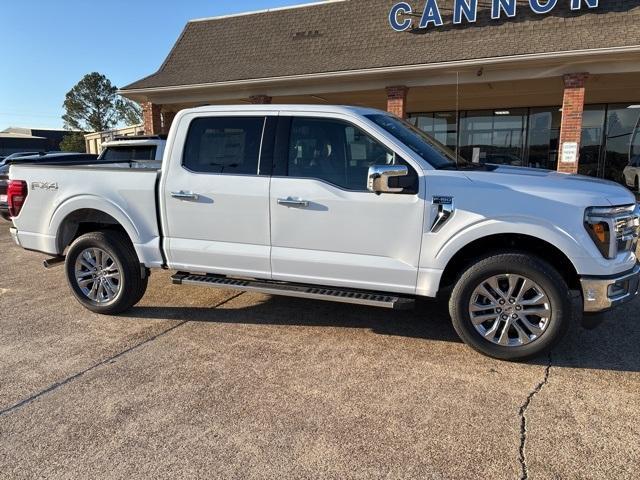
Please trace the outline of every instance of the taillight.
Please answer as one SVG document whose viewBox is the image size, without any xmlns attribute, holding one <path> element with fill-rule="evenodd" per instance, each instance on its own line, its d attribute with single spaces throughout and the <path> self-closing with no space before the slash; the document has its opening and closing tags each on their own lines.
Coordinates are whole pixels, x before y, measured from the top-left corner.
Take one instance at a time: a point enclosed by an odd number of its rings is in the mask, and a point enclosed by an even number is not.
<svg viewBox="0 0 640 480">
<path fill-rule="evenodd" d="M 7 191 L 9 214 L 12 217 L 17 217 L 19 214 L 28 194 L 27 183 L 21 180 L 10 180 L 8 186 Z"/>
</svg>

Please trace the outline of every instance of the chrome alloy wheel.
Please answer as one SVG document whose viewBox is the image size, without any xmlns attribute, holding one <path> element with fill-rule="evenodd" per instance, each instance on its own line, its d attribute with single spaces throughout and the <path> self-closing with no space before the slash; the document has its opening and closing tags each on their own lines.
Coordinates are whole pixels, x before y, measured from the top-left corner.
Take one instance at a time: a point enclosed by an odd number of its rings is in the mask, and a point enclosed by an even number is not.
<svg viewBox="0 0 640 480">
<path fill-rule="evenodd" d="M 540 338 L 549 325 L 552 312 L 549 298 L 544 290 L 536 283 L 530 279 L 520 275 L 508 274 L 504 274 L 491 277 L 481 282 L 473 292 L 470 299 L 469 310 L 470 318 L 477 332 L 481 334 L 485 339 L 497 345 L 509 347 L 516 347 L 529 344 Z"/>
<path fill-rule="evenodd" d="M 75 278 L 80 289 L 85 296 L 96 303 L 108 303 L 118 296 L 121 286 L 121 276 L 119 268 L 117 264 L 111 256 L 105 251 L 99 248 L 87 248 L 80 253 L 75 262 Z"/>
</svg>

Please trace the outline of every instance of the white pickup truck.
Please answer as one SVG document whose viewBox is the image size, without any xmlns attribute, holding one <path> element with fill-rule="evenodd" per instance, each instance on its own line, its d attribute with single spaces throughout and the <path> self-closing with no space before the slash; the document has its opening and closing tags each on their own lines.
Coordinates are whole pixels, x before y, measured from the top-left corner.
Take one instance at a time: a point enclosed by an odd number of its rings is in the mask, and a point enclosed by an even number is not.
<svg viewBox="0 0 640 480">
<path fill-rule="evenodd" d="M 640 217 L 633 195 L 620 185 L 588 178 L 532 169 L 468 163 L 405 121 L 374 109 L 325 106 L 247 106 L 201 107 L 180 112 L 174 120 L 160 170 L 99 166 L 12 166 L 10 173 L 9 198 L 14 227 L 10 230 L 18 246 L 55 256 L 48 264 L 65 261 L 67 279 L 74 296 L 93 312 L 112 314 L 130 309 L 144 295 L 151 268 L 175 269 L 172 282 L 394 308 L 410 307 L 417 298 L 449 294 L 452 322 L 461 339 L 480 352 L 500 359 L 524 359 L 550 349 L 581 311 L 602 312 L 633 299 L 638 293 L 639 268 L 636 253 Z"/>
</svg>

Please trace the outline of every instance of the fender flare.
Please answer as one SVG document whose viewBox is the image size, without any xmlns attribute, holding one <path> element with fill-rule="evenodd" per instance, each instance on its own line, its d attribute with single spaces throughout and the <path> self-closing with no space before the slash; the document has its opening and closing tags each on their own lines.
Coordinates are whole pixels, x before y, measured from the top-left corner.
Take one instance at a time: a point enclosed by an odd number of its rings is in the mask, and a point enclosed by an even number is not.
<svg viewBox="0 0 640 480">
<path fill-rule="evenodd" d="M 69 216 L 74 213 L 81 210 L 95 210 L 109 215 L 121 225 L 134 245 L 141 243 L 140 233 L 134 223 L 124 210 L 115 203 L 102 197 L 84 194 L 72 197 L 66 200 L 55 208 L 51 216 L 48 229 L 50 235 L 56 239 L 56 245 L 60 246 L 59 239 L 61 232 L 61 227 Z"/>
<path fill-rule="evenodd" d="M 525 235 L 545 242 L 560 250 L 577 271 L 578 269 L 575 260 L 565 252 L 583 252 L 584 248 L 579 242 L 566 231 L 546 221 L 529 217 L 500 217 L 493 219 L 485 219 L 467 226 L 449 238 L 439 248 L 435 256 L 436 262 L 439 268 L 445 269 L 458 252 L 474 242 L 496 235 Z"/>
</svg>

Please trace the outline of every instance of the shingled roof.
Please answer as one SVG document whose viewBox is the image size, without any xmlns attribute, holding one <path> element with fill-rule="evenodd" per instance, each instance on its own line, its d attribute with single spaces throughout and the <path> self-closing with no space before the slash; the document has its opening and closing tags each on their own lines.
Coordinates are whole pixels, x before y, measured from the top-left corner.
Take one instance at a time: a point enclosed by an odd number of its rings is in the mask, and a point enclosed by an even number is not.
<svg viewBox="0 0 640 480">
<path fill-rule="evenodd" d="M 553 52 L 640 45 L 640 2 L 636 0 L 602 0 L 599 8 L 574 12 L 569 9 L 569 0 L 562 0 L 552 13 L 543 16 L 532 13 L 526 1 L 518 1 L 518 14 L 514 19 L 490 20 L 490 11 L 485 7 L 481 7 L 476 24 L 453 25 L 451 21 L 452 0 L 439 0 L 445 23 L 444 27 L 398 33 L 392 30 L 387 19 L 393 0 L 344 0 L 293 8 L 243 15 L 190 21 L 164 63 L 156 73 L 127 86 L 123 90 L 141 89 L 346 71 L 383 67 L 402 66 Z M 418 10 L 424 5 L 422 1 L 412 0 L 411 4 Z M 480 0 L 482 6 L 491 2 Z"/>
</svg>

